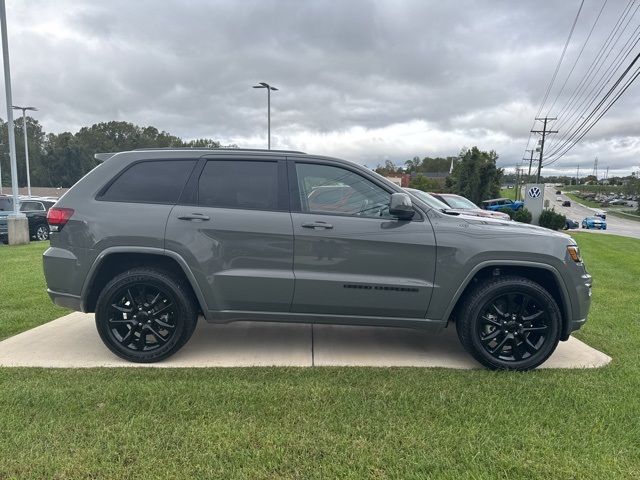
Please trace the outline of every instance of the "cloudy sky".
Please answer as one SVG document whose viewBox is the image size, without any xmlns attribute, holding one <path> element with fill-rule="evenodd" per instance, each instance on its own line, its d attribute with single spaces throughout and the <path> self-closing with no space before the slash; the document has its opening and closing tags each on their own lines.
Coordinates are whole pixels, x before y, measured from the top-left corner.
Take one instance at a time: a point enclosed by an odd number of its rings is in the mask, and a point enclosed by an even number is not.
<svg viewBox="0 0 640 480">
<path fill-rule="evenodd" d="M 497 150 L 502 166 L 511 167 L 522 158 L 532 125 L 580 5 L 580 0 L 465 1 L 255 0 L 201 1 L 79 1 L 7 0 L 14 103 L 33 104 L 41 110 L 34 115 L 49 132 L 75 131 L 82 126 L 115 119 L 154 126 L 185 138 L 212 137 L 226 144 L 260 148 L 266 147 L 266 91 L 250 88 L 255 82 L 266 81 L 281 89 L 272 95 L 272 148 L 288 148 L 339 156 L 373 166 L 388 159 L 399 164 L 412 157 L 456 155 L 463 146 Z M 559 140 L 598 92 L 583 82 L 585 103 L 572 96 L 584 78 L 628 4 L 627 0 L 609 0 L 593 27 L 604 0 L 585 0 L 566 54 L 542 114 L 559 115 Z M 640 80 L 632 86 L 578 145 L 544 172 L 591 170 L 596 156 L 601 170 L 610 167 L 610 175 L 640 169 Z M 606 61 L 611 64 L 627 41 L 637 37 L 640 18 L 635 1 L 620 24 L 626 26 Z M 640 44 L 620 67 L 620 73 L 640 49 Z M 598 87 L 598 76 L 592 75 L 592 87 Z"/>
</svg>

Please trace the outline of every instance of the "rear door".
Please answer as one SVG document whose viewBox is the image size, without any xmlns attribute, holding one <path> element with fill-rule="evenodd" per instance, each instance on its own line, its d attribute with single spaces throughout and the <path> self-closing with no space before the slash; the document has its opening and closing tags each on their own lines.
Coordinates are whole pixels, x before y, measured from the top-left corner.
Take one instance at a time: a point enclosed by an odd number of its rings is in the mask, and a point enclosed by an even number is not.
<svg viewBox="0 0 640 480">
<path fill-rule="evenodd" d="M 268 312 L 289 311 L 293 293 L 293 241 L 291 220 L 288 205 L 286 166 L 284 161 L 272 156 L 229 156 L 202 157 L 179 203 L 170 214 L 166 230 L 165 248 L 182 256 L 187 262 L 197 279 L 204 294 L 209 309 L 217 311 L 263 311 Z"/>
<path fill-rule="evenodd" d="M 436 248 L 433 229 L 426 216 L 418 212 L 412 221 L 400 221 L 389 215 L 388 206 L 391 194 L 389 187 L 360 171 L 337 163 L 311 163 L 302 159 L 289 162 L 289 182 L 291 194 L 292 219 L 295 241 L 294 269 L 296 283 L 291 312 L 386 317 L 425 318 L 432 292 L 435 272 Z"/>
</svg>

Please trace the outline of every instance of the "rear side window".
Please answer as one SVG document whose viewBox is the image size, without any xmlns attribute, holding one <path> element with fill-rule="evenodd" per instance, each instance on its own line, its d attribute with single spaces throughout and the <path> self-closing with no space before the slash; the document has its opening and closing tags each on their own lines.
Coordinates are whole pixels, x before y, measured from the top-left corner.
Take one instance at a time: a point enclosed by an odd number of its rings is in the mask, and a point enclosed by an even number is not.
<svg viewBox="0 0 640 480">
<path fill-rule="evenodd" d="M 144 161 L 133 165 L 118 176 L 100 197 L 101 200 L 126 202 L 147 203 L 175 204 L 195 164 L 195 160 L 159 160 L 157 161 Z"/>
<path fill-rule="evenodd" d="M 198 190 L 199 200 L 199 205 L 204 206 L 227 208 L 270 210 L 278 210 L 278 166 L 277 162 L 235 160 L 231 161 L 221 160 L 212 160 L 207 162 L 200 177 Z"/>
<path fill-rule="evenodd" d="M 45 209 L 43 205 L 39 202 L 35 202 L 27 201 L 28 202 L 23 202 L 20 206 L 20 211 L 23 212 L 40 211 L 44 211 Z"/>
</svg>

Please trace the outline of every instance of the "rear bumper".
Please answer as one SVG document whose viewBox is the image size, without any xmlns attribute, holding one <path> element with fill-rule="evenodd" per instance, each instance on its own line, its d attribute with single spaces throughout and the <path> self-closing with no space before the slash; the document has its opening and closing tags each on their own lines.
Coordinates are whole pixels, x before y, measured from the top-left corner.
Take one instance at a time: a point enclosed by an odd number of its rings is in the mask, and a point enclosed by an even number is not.
<svg viewBox="0 0 640 480">
<path fill-rule="evenodd" d="M 78 311 L 83 311 L 83 308 L 81 298 L 78 296 L 72 295 L 67 293 L 57 292 L 47 288 L 47 292 L 51 299 L 56 305 L 73 310 Z"/>
</svg>

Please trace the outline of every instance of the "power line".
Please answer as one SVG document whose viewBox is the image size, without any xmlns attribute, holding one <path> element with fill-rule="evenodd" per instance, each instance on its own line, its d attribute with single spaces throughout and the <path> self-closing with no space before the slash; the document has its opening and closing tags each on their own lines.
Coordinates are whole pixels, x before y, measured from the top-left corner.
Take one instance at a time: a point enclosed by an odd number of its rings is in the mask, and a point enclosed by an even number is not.
<svg viewBox="0 0 640 480">
<path fill-rule="evenodd" d="M 634 38 L 633 35 L 637 33 L 640 29 L 640 24 L 635 30 L 630 38 L 626 42 L 613 60 L 611 64 L 599 78 L 594 86 L 576 108 L 578 109 L 567 118 L 559 122 L 558 127 L 560 130 L 571 118 L 578 117 L 567 129 L 564 129 L 566 133 L 549 147 L 553 150 L 550 155 L 552 155 L 561 148 L 560 144 L 568 138 L 576 124 L 582 119 L 584 114 L 587 110 L 596 100 L 598 96 L 609 83 L 624 61 L 631 53 L 640 40 L 640 35 L 636 35 L 634 44 L 626 48 Z M 582 108 L 585 103 L 591 97 L 591 102 Z M 609 76 L 603 82 L 601 81 L 609 72 Z M 595 77 L 594 76 L 587 85 L 590 85 Z M 597 92 L 594 91 L 599 87 Z M 611 50 L 607 56 L 611 54 Z M 600 65 L 599 71 L 602 65 Z"/>
<path fill-rule="evenodd" d="M 548 85 L 544 96 L 536 115 L 537 118 L 543 109 L 547 99 L 556 77 L 564 58 L 566 51 L 571 39 L 577 22 L 581 12 L 584 4 L 584 0 L 582 0 L 573 22 L 568 36 L 557 64 L 553 75 Z M 525 154 L 528 148 L 532 133 L 530 132 L 525 149 Z M 530 129 L 531 131 L 535 126 L 535 118 Z"/>
<path fill-rule="evenodd" d="M 604 0 L 603 4 L 583 44 L 570 70 L 552 104 L 547 112 L 547 116 L 548 116 L 562 93 L 578 62 L 585 48 L 588 43 L 595 28 L 599 20 L 606 5 L 608 0 Z"/>
<path fill-rule="evenodd" d="M 612 39 L 620 29 L 621 24 L 629 13 L 634 1 L 635 0 L 629 0 L 629 2 L 621 14 L 616 23 L 590 65 L 586 68 L 587 74 L 582 79 L 574 91 L 570 96 L 564 107 L 556 114 L 560 119 L 563 115 L 571 106 L 585 87 L 586 89 L 585 83 L 588 79 L 599 72 L 602 65 L 596 69 L 602 58 L 603 62 L 607 57 L 602 56 L 609 45 Z"/>
<path fill-rule="evenodd" d="M 556 154 L 556 158 L 544 164 L 545 166 L 554 163 L 578 143 L 608 111 L 636 79 L 640 74 L 640 67 L 637 67 L 632 75 L 618 92 L 602 111 L 600 112 L 592 123 L 586 127 L 586 129 L 575 138 L 571 144 L 565 147 L 561 153 Z M 594 109 L 587 119 L 583 122 L 573 135 L 574 136 L 581 130 L 603 104 L 627 74 L 640 57 L 640 53 L 639 53 L 607 93 L 605 96 Z"/>
</svg>

